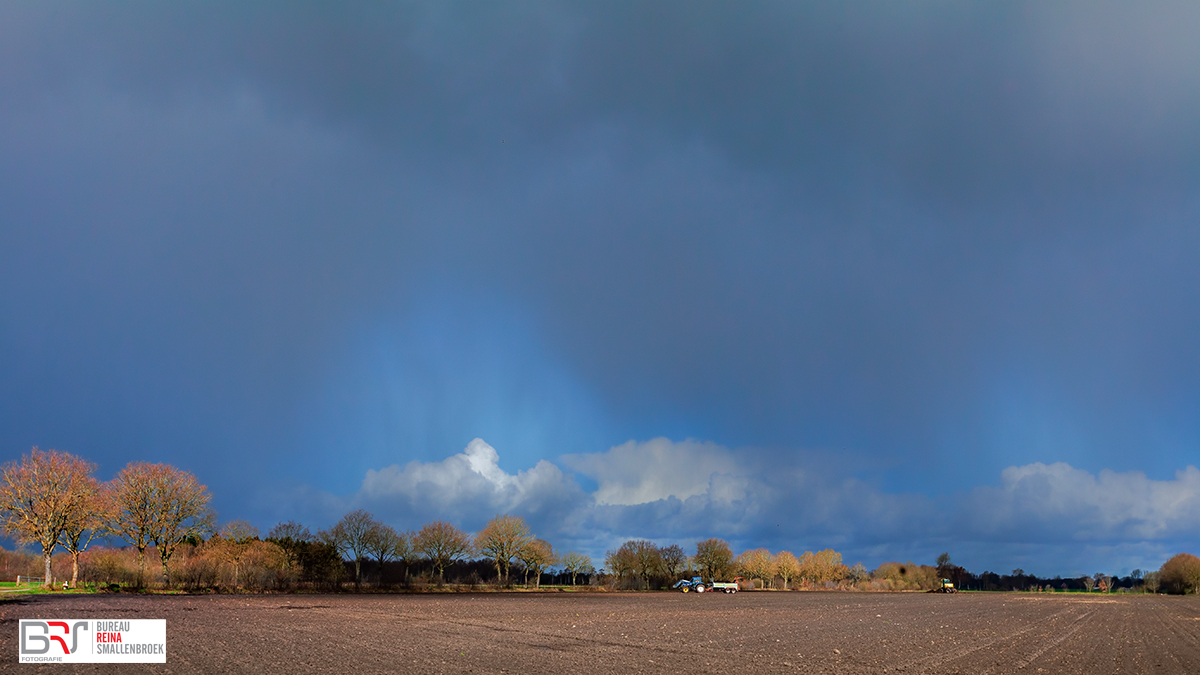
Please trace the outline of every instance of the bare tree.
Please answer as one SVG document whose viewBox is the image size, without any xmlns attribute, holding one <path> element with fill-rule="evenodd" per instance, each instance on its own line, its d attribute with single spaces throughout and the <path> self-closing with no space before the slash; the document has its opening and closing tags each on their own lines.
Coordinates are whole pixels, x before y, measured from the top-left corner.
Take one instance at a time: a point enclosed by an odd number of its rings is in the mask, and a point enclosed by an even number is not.
<svg viewBox="0 0 1200 675">
<path fill-rule="evenodd" d="M 577 574 L 593 574 L 594 568 L 591 559 L 586 555 L 575 552 L 569 552 L 563 559 L 564 570 L 571 575 L 572 585 L 575 586 Z"/>
<path fill-rule="evenodd" d="M 633 554 L 634 566 L 634 571 L 643 581 L 647 588 L 651 588 L 651 579 L 662 573 L 663 561 L 660 549 L 653 542 L 646 540 L 633 540 L 625 543 L 630 548 Z"/>
<path fill-rule="evenodd" d="M 410 567 L 417 554 L 414 547 L 416 534 L 410 530 L 404 532 L 398 533 L 398 538 L 393 553 L 394 558 L 404 563 L 405 567 L 405 582 L 407 583 Z"/>
<path fill-rule="evenodd" d="M 605 560 L 605 566 L 609 572 L 620 580 L 630 575 L 632 575 L 636 566 L 636 556 L 627 542 L 615 551 L 608 551 Z"/>
<path fill-rule="evenodd" d="M 526 578 L 525 583 L 528 587 L 528 577 L 531 572 L 535 574 L 535 586 L 540 588 L 540 576 L 545 569 L 557 563 L 558 559 L 551 545 L 544 540 L 535 539 L 527 543 L 516 555 L 526 567 Z"/>
<path fill-rule="evenodd" d="M 138 552 L 139 572 L 139 585 L 144 581 L 144 553 L 151 543 L 157 548 L 162 566 L 164 583 L 170 585 L 169 561 L 177 546 L 185 541 L 199 539 L 212 530 L 213 514 L 208 507 L 210 496 L 206 488 L 190 473 L 169 465 L 134 462 L 126 466 L 111 483 L 111 492 L 114 505 L 111 529 L 134 545 Z"/>
<path fill-rule="evenodd" d="M 475 549 L 493 559 L 497 572 L 499 583 L 507 583 L 512 559 L 519 556 L 521 552 L 533 539 L 529 529 L 522 518 L 509 515 L 499 515 L 494 518 L 476 535 L 474 543 Z"/>
<path fill-rule="evenodd" d="M 69 515 L 59 540 L 60 545 L 72 556 L 72 576 L 69 587 L 75 588 L 78 582 L 79 560 L 81 553 L 87 549 L 95 537 L 108 532 L 112 509 L 112 501 L 108 491 L 103 489 L 98 480 L 88 475 L 79 485 L 83 504 Z"/>
<path fill-rule="evenodd" d="M 296 541 L 301 541 L 308 542 L 313 540 L 313 536 L 309 528 L 293 521 L 279 522 L 268 533 L 267 538 L 274 540 L 290 539 Z"/>
<path fill-rule="evenodd" d="M 1143 577 L 1143 584 L 1146 591 L 1155 594 L 1160 590 L 1161 582 L 1160 572 L 1154 571 L 1146 572 Z"/>
<path fill-rule="evenodd" d="M 783 587 L 786 591 L 790 580 L 799 576 L 800 569 L 799 562 L 795 555 L 788 551 L 781 551 L 775 555 L 774 560 L 777 574 L 783 579 Z"/>
<path fill-rule="evenodd" d="M 1085 576 L 1081 579 L 1087 591 L 1091 592 L 1095 586 L 1095 580 L 1091 577 Z"/>
<path fill-rule="evenodd" d="M 451 524 L 443 521 L 435 521 L 422 527 L 414 539 L 414 550 L 431 561 L 440 578 L 444 579 L 445 570 L 450 564 L 471 554 L 473 550 L 470 537 L 463 531 Z"/>
<path fill-rule="evenodd" d="M 355 565 L 355 587 L 359 587 L 361 583 L 361 562 L 368 552 L 372 530 L 379 525 L 369 513 L 362 509 L 358 509 L 343 516 L 341 520 L 328 530 L 320 532 L 318 536 L 321 540 L 335 547 L 344 557 L 351 556 Z"/>
<path fill-rule="evenodd" d="M 414 554 L 414 543 L 415 533 L 410 530 L 403 532 L 398 532 L 398 538 L 395 546 L 393 550 L 393 558 L 407 563 L 411 560 Z"/>
<path fill-rule="evenodd" d="M 402 536 L 395 529 L 388 525 L 377 522 L 374 527 L 368 532 L 366 545 L 368 552 L 374 555 L 378 563 L 380 572 L 380 581 L 382 582 L 383 565 L 406 547 L 406 543 L 402 541 Z"/>
<path fill-rule="evenodd" d="M 279 523 L 268 532 L 267 539 L 273 542 L 282 549 L 293 567 L 298 567 L 301 563 L 301 553 L 305 546 L 314 540 L 312 533 L 307 527 L 293 521 Z"/>
<path fill-rule="evenodd" d="M 211 498 L 205 486 L 200 483 L 193 474 L 165 464 L 159 465 L 158 478 L 159 510 L 152 538 L 160 557 L 164 583 L 169 588 L 171 584 L 169 562 L 177 546 L 186 541 L 200 539 L 212 530 L 214 515 L 208 506 Z"/>
<path fill-rule="evenodd" d="M 733 554 L 728 543 L 720 539 L 711 538 L 697 543 L 697 552 L 695 556 L 695 562 L 700 572 L 710 581 L 724 580 L 733 561 Z"/>
<path fill-rule="evenodd" d="M 139 587 L 144 584 L 145 572 L 145 551 L 151 544 L 157 513 L 157 503 L 153 478 L 153 465 L 146 463 L 130 463 L 110 482 L 110 487 L 113 505 L 111 529 L 136 548 L 138 563 L 138 576 L 137 583 Z"/>
<path fill-rule="evenodd" d="M 869 573 L 861 561 L 852 566 L 848 572 L 848 578 L 855 582 L 860 582 L 869 578 Z"/>
<path fill-rule="evenodd" d="M 52 585 L 51 559 L 53 551 L 65 529 L 79 524 L 80 510 L 85 509 L 96 490 L 91 474 L 95 471 L 95 465 L 71 454 L 54 450 L 42 451 L 35 447 L 19 461 L 10 462 L 4 465 L 0 482 L 0 522 L 6 532 L 21 541 L 39 544 L 42 548 L 44 567 L 44 585 Z"/>
<path fill-rule="evenodd" d="M 241 560 L 250 546 L 258 539 L 259 533 L 258 529 L 246 520 L 232 520 L 222 528 L 219 534 L 225 559 L 232 563 L 234 570 L 234 588 L 239 586 Z"/>
<path fill-rule="evenodd" d="M 687 554 L 677 543 L 660 549 L 663 570 L 667 577 L 672 581 L 679 575 L 686 565 L 687 561 Z"/>
</svg>

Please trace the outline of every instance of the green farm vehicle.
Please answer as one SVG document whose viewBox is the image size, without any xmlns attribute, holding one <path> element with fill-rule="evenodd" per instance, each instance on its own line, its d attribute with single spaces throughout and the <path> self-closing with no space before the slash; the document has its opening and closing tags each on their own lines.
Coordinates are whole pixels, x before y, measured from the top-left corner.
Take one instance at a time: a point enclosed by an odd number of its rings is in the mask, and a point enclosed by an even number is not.
<svg viewBox="0 0 1200 675">
<path fill-rule="evenodd" d="M 956 593 L 957 589 L 950 579 L 942 579 L 939 587 L 929 592 L 940 593 Z"/>
</svg>

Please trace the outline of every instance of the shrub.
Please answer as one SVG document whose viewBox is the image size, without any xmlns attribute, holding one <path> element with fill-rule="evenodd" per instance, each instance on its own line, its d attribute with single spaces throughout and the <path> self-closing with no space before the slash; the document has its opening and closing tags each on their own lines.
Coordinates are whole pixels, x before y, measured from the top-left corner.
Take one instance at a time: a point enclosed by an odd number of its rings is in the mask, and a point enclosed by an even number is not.
<svg viewBox="0 0 1200 675">
<path fill-rule="evenodd" d="M 882 564 L 871 573 L 872 587 L 890 590 L 930 590 L 940 585 L 937 568 L 925 565 L 917 565 L 913 563 L 886 562 Z M 883 582 L 878 585 L 873 582 Z"/>
<path fill-rule="evenodd" d="M 93 547 L 80 554 L 80 580 L 85 583 L 113 584 L 130 585 L 135 583 L 137 578 L 137 564 L 135 552 L 125 548 Z"/>
</svg>

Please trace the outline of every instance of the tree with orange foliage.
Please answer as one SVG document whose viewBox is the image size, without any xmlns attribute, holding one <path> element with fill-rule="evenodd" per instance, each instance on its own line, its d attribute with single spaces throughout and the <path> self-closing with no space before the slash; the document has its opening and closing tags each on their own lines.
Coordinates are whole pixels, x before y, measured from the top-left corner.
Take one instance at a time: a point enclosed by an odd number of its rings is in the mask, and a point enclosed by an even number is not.
<svg viewBox="0 0 1200 675">
<path fill-rule="evenodd" d="M 1174 556 L 1163 564 L 1158 574 L 1162 586 L 1170 593 L 1186 594 L 1200 592 L 1200 558 L 1190 553 L 1181 553 Z"/>
<path fill-rule="evenodd" d="M 783 588 L 787 590 L 789 581 L 800 575 L 800 563 L 794 554 L 788 551 L 781 551 L 775 555 L 775 562 L 776 572 L 783 580 Z"/>
<path fill-rule="evenodd" d="M 799 576 L 813 584 L 819 586 L 829 582 L 836 582 L 848 577 L 849 570 L 842 562 L 841 554 L 831 549 L 827 549 L 815 553 L 808 551 L 804 552 L 799 559 L 800 572 Z"/>
<path fill-rule="evenodd" d="M 4 465 L 0 479 L 0 523 L 5 531 L 21 541 L 39 544 L 42 549 L 44 564 L 44 583 L 48 588 L 52 583 L 51 560 L 53 551 L 64 531 L 75 522 L 93 494 L 95 482 L 91 475 L 95 469 L 95 465 L 71 454 L 54 450 L 42 451 L 34 447 L 28 455 Z"/>
<path fill-rule="evenodd" d="M 769 587 L 773 582 L 776 571 L 775 560 L 766 548 L 760 548 L 743 552 L 735 562 L 741 574 L 748 578 L 762 580 L 764 588 Z"/>
</svg>

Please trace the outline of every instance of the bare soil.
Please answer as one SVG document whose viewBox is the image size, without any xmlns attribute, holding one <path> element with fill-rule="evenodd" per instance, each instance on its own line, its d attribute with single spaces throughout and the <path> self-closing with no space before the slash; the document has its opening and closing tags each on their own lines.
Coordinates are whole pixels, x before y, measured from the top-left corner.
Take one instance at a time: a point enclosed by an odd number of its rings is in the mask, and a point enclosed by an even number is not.
<svg viewBox="0 0 1200 675">
<path fill-rule="evenodd" d="M 75 595 L 28 596 L 0 603 L 0 670 L 63 672 L 234 673 L 634 673 L 885 673 L 1200 673 L 1200 597 L 998 594 L 949 595 L 815 592 L 761 592 L 690 594 L 662 593 L 517 593 L 509 594 L 193 596 Z M 167 665 L 17 665 L 18 618 L 73 618 L 166 618 L 168 628 Z"/>
</svg>

